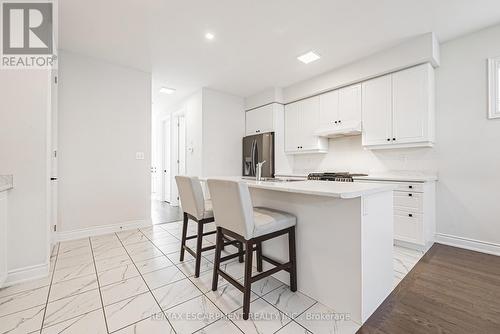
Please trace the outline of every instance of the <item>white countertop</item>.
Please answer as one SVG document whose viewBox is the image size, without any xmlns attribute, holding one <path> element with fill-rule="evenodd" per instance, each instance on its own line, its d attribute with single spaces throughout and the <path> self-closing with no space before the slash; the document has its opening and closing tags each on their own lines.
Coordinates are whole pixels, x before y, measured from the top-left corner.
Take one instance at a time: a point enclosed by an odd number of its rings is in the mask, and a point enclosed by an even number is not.
<svg viewBox="0 0 500 334">
<path fill-rule="evenodd" d="M 9 190 L 9 189 L 13 188 L 13 176 L 11 175 L 0 175 L 0 192 L 3 191 Z"/>
<path fill-rule="evenodd" d="M 411 182 L 429 182 L 438 180 L 438 176 L 435 174 L 431 174 L 416 172 L 406 172 L 403 171 L 399 172 L 395 172 L 373 173 L 366 176 L 358 177 L 354 177 L 354 180 L 378 180 L 382 181 Z"/>
<path fill-rule="evenodd" d="M 253 188 L 271 190 L 285 192 L 332 197 L 344 199 L 348 199 L 385 191 L 390 191 L 394 189 L 394 186 L 390 185 L 373 183 L 357 183 L 318 181 L 314 181 L 310 180 L 287 182 L 261 181 L 257 181 L 240 177 L 209 177 L 200 179 L 203 181 L 211 178 L 246 182 L 250 188 Z"/>
<path fill-rule="evenodd" d="M 385 181 L 408 182 L 424 182 L 437 181 L 438 179 L 437 174 L 425 173 L 421 172 L 399 171 L 394 171 L 390 172 L 385 172 L 365 173 L 369 176 L 358 177 L 354 177 L 355 180 Z M 307 174 L 299 173 L 276 173 L 277 177 L 305 178 L 307 178 Z"/>
</svg>

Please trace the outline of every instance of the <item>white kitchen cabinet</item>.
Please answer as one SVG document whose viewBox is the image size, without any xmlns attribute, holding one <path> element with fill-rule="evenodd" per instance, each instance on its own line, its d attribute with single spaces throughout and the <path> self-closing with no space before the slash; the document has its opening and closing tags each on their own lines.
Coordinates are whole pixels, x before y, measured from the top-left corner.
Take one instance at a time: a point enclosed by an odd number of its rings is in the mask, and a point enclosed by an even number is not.
<svg viewBox="0 0 500 334">
<path fill-rule="evenodd" d="M 357 84 L 319 95 L 319 100 L 320 128 L 323 133 L 327 128 L 338 129 L 346 124 L 361 123 L 361 84 Z"/>
<path fill-rule="evenodd" d="M 386 75 L 362 83 L 362 120 L 363 124 L 362 145 L 367 146 L 390 144 L 392 141 L 392 79 L 391 75 Z"/>
<path fill-rule="evenodd" d="M 285 106 L 285 152 L 294 152 L 299 150 L 299 139 L 301 130 L 300 127 L 300 102 L 295 102 Z"/>
<path fill-rule="evenodd" d="M 246 135 L 251 135 L 268 132 L 274 132 L 274 112 L 273 110 L 274 104 L 269 104 L 264 106 L 253 109 L 246 112 Z"/>
<path fill-rule="evenodd" d="M 320 101 L 318 96 L 285 105 L 285 149 L 287 154 L 314 153 L 326 153 L 328 148 L 328 139 L 320 137 L 315 134 L 320 124 Z"/>
<path fill-rule="evenodd" d="M 361 84 L 357 84 L 351 86 L 345 87 L 339 90 L 339 113 L 338 120 L 343 123 L 349 121 L 353 121 L 360 122 L 361 120 L 362 109 L 361 108 L 362 97 L 361 92 Z"/>
<path fill-rule="evenodd" d="M 434 119 L 434 72 L 430 64 L 426 64 L 397 72 L 392 75 L 393 87 L 393 135 L 397 144 L 412 143 L 434 142 L 434 133 L 433 129 Z"/>
<path fill-rule="evenodd" d="M 324 94 L 319 95 L 320 108 L 319 106 L 320 122 L 320 128 L 326 128 L 333 127 L 339 119 L 339 90 L 335 90 Z"/>
<path fill-rule="evenodd" d="M 435 215 L 436 215 L 435 202 L 435 181 L 418 182 L 404 181 L 395 181 L 371 180 L 365 178 L 362 180 L 355 180 L 355 182 L 374 182 L 394 185 L 395 189 L 393 193 L 394 199 L 394 236 L 395 244 L 423 251 L 428 250 L 434 242 L 436 230 Z"/>
<path fill-rule="evenodd" d="M 432 146 L 434 142 L 434 105 L 435 101 L 434 92 L 434 70 L 430 64 L 424 64 L 367 81 L 362 84 L 362 114 L 363 130 L 362 143 L 365 147 L 373 149 L 428 146 Z"/>
</svg>

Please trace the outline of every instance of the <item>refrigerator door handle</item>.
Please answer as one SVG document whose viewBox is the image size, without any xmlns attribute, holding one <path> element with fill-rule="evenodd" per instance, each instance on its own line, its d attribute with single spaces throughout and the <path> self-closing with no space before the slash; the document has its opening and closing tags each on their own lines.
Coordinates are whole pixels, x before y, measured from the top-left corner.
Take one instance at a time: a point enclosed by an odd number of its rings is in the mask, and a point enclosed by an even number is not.
<svg viewBox="0 0 500 334">
<path fill-rule="evenodd" d="M 252 143 L 251 161 L 252 175 L 255 175 L 256 171 L 256 163 L 257 145 L 257 141 L 255 138 Z"/>
</svg>

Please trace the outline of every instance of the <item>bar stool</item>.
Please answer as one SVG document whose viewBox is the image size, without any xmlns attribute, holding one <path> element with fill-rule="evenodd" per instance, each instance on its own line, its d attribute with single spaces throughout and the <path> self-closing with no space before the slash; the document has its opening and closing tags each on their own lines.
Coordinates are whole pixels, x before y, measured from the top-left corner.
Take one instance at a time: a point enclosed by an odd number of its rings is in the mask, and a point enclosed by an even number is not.
<svg viewBox="0 0 500 334">
<path fill-rule="evenodd" d="M 205 200 L 201 186 L 200 181 L 197 177 L 175 176 L 181 202 L 181 206 L 183 211 L 183 223 L 180 256 L 180 261 L 184 261 L 184 256 L 185 250 L 195 258 L 195 277 L 199 277 L 200 272 L 201 258 L 202 253 L 214 249 L 215 246 L 202 247 L 203 237 L 217 233 L 214 231 L 204 232 L 204 225 L 215 221 L 212 208 L 212 204 L 210 200 Z M 232 240 L 225 238 L 222 244 L 223 246 L 232 245 L 238 248 L 239 260 L 243 262 L 243 247 L 242 243 L 236 240 Z M 187 233 L 189 219 L 197 223 L 197 234 L 188 236 Z M 196 238 L 196 250 L 193 250 L 187 245 L 185 241 Z"/>
<path fill-rule="evenodd" d="M 295 231 L 296 217 L 286 212 L 260 207 L 253 207 L 247 183 L 223 180 L 209 179 L 208 186 L 212 199 L 214 212 L 216 220 L 217 232 L 215 256 L 212 286 L 212 290 L 216 292 L 218 285 L 218 276 L 220 275 L 237 288 L 243 292 L 243 317 L 246 321 L 249 316 L 251 288 L 251 284 L 270 275 L 274 274 L 283 269 L 290 273 L 290 288 L 294 293 L 297 289 L 296 250 L 295 245 Z M 226 235 L 245 244 L 245 269 L 243 285 L 219 268 L 221 263 L 235 257 L 235 254 L 221 257 L 223 239 Z M 262 242 L 280 236 L 288 233 L 289 253 L 289 262 L 281 263 L 262 254 Z M 253 251 L 256 251 L 257 268 L 258 274 L 252 277 L 252 263 Z M 273 268 L 263 272 L 262 264 L 263 260 L 273 265 Z"/>
</svg>

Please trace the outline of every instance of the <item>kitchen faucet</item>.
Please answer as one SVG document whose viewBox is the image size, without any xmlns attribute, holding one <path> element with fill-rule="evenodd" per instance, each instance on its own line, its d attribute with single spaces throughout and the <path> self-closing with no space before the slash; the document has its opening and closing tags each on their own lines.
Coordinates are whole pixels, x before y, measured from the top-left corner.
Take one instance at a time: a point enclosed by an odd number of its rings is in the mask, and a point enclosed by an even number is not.
<svg viewBox="0 0 500 334">
<path fill-rule="evenodd" d="M 258 162 L 256 165 L 256 181 L 261 181 L 262 169 L 262 165 L 267 162 L 265 160 L 261 162 Z"/>
</svg>

